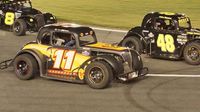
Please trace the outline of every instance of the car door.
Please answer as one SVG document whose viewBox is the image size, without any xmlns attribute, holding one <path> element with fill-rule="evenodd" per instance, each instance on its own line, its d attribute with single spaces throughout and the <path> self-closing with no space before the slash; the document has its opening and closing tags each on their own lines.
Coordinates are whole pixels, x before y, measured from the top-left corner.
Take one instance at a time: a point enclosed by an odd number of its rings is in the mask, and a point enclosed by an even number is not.
<svg viewBox="0 0 200 112">
<path fill-rule="evenodd" d="M 150 18 L 151 19 L 148 19 L 144 25 L 142 27 L 142 35 L 144 39 L 145 45 L 144 43 L 145 47 L 144 45 L 146 52 L 146 53 L 151 55 L 154 50 L 155 42 L 154 34 L 155 36 L 154 32 L 155 33 L 154 29 L 154 25 L 153 22 L 154 24 L 154 19 Z"/>
<path fill-rule="evenodd" d="M 50 57 L 48 61 L 47 62 L 47 76 L 55 79 L 62 80 L 83 80 L 84 74 L 84 70 L 79 67 L 90 57 L 86 56 L 85 56 L 77 52 L 77 48 L 75 47 L 67 47 L 64 45 L 67 38 L 53 37 L 56 38 L 57 38 L 57 40 L 53 40 L 52 38 L 53 45 L 52 45 L 53 47 L 49 49 L 50 53 Z M 70 33 L 66 33 L 67 35 Z M 54 42 L 55 41 L 57 42 Z M 61 43 L 62 42 L 64 43 Z"/>
<path fill-rule="evenodd" d="M 153 37 L 151 43 L 151 55 L 158 57 L 169 58 L 175 58 L 179 56 L 179 50 L 177 40 L 177 32 L 176 28 L 171 26 L 173 21 L 169 19 L 164 19 L 156 18 L 154 24 L 154 28 L 149 32 L 152 32 Z"/>
</svg>

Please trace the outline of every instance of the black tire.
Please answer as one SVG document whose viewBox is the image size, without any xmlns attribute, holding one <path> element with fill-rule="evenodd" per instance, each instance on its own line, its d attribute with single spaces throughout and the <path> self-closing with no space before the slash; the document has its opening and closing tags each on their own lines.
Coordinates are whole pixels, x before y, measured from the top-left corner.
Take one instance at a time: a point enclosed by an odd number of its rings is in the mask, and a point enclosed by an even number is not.
<svg viewBox="0 0 200 112">
<path fill-rule="evenodd" d="M 2 23 L 3 17 L 0 13 L 0 26 L 4 25 L 2 24 L 3 22 Z"/>
<path fill-rule="evenodd" d="M 132 48 L 140 53 L 142 53 L 142 51 L 143 47 L 141 42 L 138 37 L 134 36 L 129 36 L 131 37 L 127 37 L 122 41 L 121 45 L 124 47 L 127 47 Z"/>
<path fill-rule="evenodd" d="M 15 59 L 13 65 L 14 63 L 14 68 L 16 76 L 20 79 L 23 80 L 28 80 L 34 78 L 34 76 L 37 72 L 38 70 L 38 66 L 36 61 L 33 56 L 32 56 L 28 54 L 24 54 L 17 56 Z"/>
<path fill-rule="evenodd" d="M 187 45 L 186 46 L 184 49 L 183 54 L 185 60 L 188 64 L 195 65 L 199 65 L 200 63 L 200 43 L 194 42 L 192 42 Z"/>
<path fill-rule="evenodd" d="M 21 36 L 25 35 L 27 30 L 27 26 L 26 22 L 22 19 L 19 19 L 15 20 L 15 21 L 13 25 L 13 31 L 16 36 Z"/>
<path fill-rule="evenodd" d="M 85 75 L 85 80 L 88 85 L 92 88 L 97 89 L 101 89 L 105 88 L 109 85 L 110 85 L 111 82 L 113 78 L 113 75 L 112 70 L 109 64 L 103 61 L 95 61 L 97 62 L 93 62 L 89 64 L 86 68 Z M 100 76 L 95 76 L 98 75 Z M 94 76 L 91 76 L 92 75 Z"/>
</svg>

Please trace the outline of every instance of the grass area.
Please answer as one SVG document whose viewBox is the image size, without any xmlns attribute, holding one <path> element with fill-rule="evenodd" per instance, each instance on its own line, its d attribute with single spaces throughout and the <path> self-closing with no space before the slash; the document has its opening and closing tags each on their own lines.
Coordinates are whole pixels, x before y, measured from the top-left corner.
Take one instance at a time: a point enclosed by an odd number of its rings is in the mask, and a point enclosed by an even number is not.
<svg viewBox="0 0 200 112">
<path fill-rule="evenodd" d="M 85 24 L 92 25 L 110 27 L 115 28 L 128 29 L 134 26 L 139 25 L 140 25 L 143 18 L 146 13 L 154 11 L 171 12 L 177 12 L 184 13 L 190 17 L 193 25 L 195 27 L 199 27 L 200 29 L 200 0 L 33 0 L 33 5 L 34 7 L 46 12 L 50 12 L 57 16 L 58 19 L 67 21 L 68 22 L 73 22 L 81 24 Z"/>
</svg>

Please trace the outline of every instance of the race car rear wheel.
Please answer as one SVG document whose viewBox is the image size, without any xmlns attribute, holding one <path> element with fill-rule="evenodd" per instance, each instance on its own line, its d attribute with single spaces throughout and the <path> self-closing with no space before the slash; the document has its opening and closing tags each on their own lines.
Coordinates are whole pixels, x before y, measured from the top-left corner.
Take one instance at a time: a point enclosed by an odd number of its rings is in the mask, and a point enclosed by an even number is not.
<svg viewBox="0 0 200 112">
<path fill-rule="evenodd" d="M 37 63 L 33 56 L 32 56 L 28 54 L 24 54 L 17 56 L 14 61 L 14 67 L 15 73 L 18 78 L 22 80 L 28 80 L 34 77 L 35 74 L 37 73 L 38 69 Z"/>
<path fill-rule="evenodd" d="M 22 36 L 26 34 L 27 27 L 26 22 L 22 19 L 18 19 L 14 22 L 13 26 L 13 30 L 14 34 L 18 36 Z"/>
<path fill-rule="evenodd" d="M 97 62 L 93 62 L 86 67 L 85 76 L 85 80 L 88 85 L 92 88 L 97 89 L 102 89 L 106 87 L 111 83 L 113 76 L 112 70 L 109 64 L 103 61 L 95 61 Z"/>
<path fill-rule="evenodd" d="M 185 48 L 183 53 L 185 61 L 190 64 L 193 65 L 199 65 L 200 63 L 200 44 L 196 42 L 191 42 L 193 43 L 189 43 Z"/>
<path fill-rule="evenodd" d="M 126 38 L 122 41 L 121 45 L 124 47 L 128 47 L 138 51 L 140 54 L 142 51 L 142 44 L 140 40 L 136 37 L 135 36 L 131 36 Z"/>
</svg>

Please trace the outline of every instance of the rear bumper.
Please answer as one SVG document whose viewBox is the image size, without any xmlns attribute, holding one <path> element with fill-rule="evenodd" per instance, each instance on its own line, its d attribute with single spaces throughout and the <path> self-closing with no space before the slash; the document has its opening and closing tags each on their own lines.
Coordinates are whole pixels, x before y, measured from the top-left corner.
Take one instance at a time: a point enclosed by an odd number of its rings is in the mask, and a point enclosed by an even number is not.
<svg viewBox="0 0 200 112">
<path fill-rule="evenodd" d="M 0 70 L 6 69 L 7 68 L 11 66 L 12 65 L 13 59 L 8 59 L 10 60 L 6 60 L 2 62 L 0 62 Z"/>
</svg>

